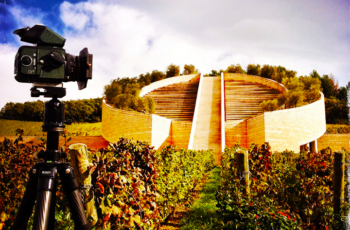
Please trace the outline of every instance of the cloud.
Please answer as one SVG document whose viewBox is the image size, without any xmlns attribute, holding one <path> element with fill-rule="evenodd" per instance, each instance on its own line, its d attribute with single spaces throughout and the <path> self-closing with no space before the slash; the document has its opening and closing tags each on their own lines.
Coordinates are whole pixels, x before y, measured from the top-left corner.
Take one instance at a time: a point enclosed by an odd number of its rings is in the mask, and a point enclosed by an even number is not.
<svg viewBox="0 0 350 230">
<path fill-rule="evenodd" d="M 46 15 L 47 14 L 41 11 L 41 10 L 37 8 L 33 8 L 27 9 L 19 7 L 9 7 L 9 10 L 12 15 L 16 20 L 18 27 L 25 27 L 30 26 L 30 27 L 36 24 L 43 24 L 43 19 Z M 29 14 L 28 12 L 33 12 Z"/>
<path fill-rule="evenodd" d="M 61 17 L 61 18 L 67 27 L 71 27 L 76 30 L 80 31 L 84 29 L 86 25 L 89 21 L 89 16 L 84 13 L 86 12 L 82 12 L 81 8 L 78 6 L 83 4 L 84 3 L 79 3 L 75 5 L 72 4 L 68 2 L 63 2 L 60 7 Z"/>
<path fill-rule="evenodd" d="M 165 71 L 167 66 L 172 63 L 178 65 L 182 68 L 184 64 L 193 64 L 203 73 L 210 73 L 212 69 L 218 70 L 225 69 L 230 65 L 239 63 L 244 69 L 249 63 L 279 65 L 297 71 L 299 75 L 306 75 L 315 69 L 322 75 L 332 73 L 342 86 L 347 84 L 349 71 L 348 58 L 350 54 L 348 22 L 348 12 L 343 10 L 343 4 L 333 4 L 328 0 L 322 0 L 322 4 L 313 0 L 307 2 L 298 0 L 292 2 L 270 1 L 262 3 L 258 1 L 250 1 L 248 5 L 245 1 L 204 1 L 200 4 L 196 1 L 165 1 L 155 0 L 151 2 L 138 0 L 120 1 L 109 1 L 92 0 L 74 4 L 64 1 L 60 6 L 60 17 L 65 26 L 61 35 L 67 39 L 65 48 L 68 53 L 76 55 L 86 46 L 94 56 L 93 77 L 86 89 L 78 92 L 76 83 L 66 83 L 67 95 L 64 99 L 91 98 L 102 96 L 104 86 L 117 77 L 133 77 L 154 70 Z M 10 46 L 1 49 L 8 49 L 0 54 L 6 79 L 13 79 L 13 58 L 17 48 Z M 43 21 L 43 15 L 29 14 L 27 10 L 19 7 L 12 11 L 19 23 Z M 8 101 L 25 101 L 19 95 L 15 95 L 1 84 L 0 108 Z M 20 85 L 31 85 L 7 82 L 13 89 Z M 6 98 L 3 96 L 6 89 Z"/>
</svg>

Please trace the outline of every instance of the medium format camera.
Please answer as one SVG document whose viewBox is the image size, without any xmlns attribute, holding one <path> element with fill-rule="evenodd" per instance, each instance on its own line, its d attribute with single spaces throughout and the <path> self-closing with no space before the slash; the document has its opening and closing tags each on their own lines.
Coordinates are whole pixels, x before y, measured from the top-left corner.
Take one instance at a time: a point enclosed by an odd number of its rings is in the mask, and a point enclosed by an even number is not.
<svg viewBox="0 0 350 230">
<path fill-rule="evenodd" d="M 21 41 L 22 41 L 34 44 L 34 46 L 24 46 L 20 47 L 15 57 L 15 78 L 18 82 L 29 83 L 34 83 L 34 87 L 36 86 L 41 87 L 57 85 L 64 82 L 77 81 L 79 90 L 86 88 L 88 79 L 92 79 L 92 61 L 93 55 L 89 53 L 87 48 L 82 49 L 79 54 L 79 56 L 75 56 L 68 53 L 63 49 L 66 39 L 64 38 L 47 27 L 42 25 L 36 25 L 31 28 L 29 27 L 15 30 L 13 33 L 21 37 Z M 35 89 L 31 91 L 33 97 L 38 97 L 40 95 Z"/>
</svg>

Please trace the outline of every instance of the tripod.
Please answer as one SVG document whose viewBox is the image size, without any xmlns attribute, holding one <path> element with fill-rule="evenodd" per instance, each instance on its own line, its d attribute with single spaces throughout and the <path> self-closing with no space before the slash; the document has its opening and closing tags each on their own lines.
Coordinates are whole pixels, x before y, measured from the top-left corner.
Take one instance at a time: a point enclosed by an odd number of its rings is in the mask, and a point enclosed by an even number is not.
<svg viewBox="0 0 350 230">
<path fill-rule="evenodd" d="M 33 166 L 29 173 L 29 180 L 18 212 L 14 223 L 10 230 L 26 230 L 28 221 L 32 214 L 34 203 L 35 207 L 33 230 L 54 230 L 55 221 L 56 191 L 57 187 L 57 176 L 60 176 L 63 189 L 67 198 L 70 211 L 75 226 L 75 230 L 91 230 L 90 224 L 87 220 L 84 210 L 75 176 L 73 167 L 68 163 L 64 162 L 60 162 L 60 158 L 66 158 L 66 153 L 59 151 L 59 132 L 63 132 L 65 127 L 64 122 L 64 104 L 57 99 L 65 96 L 65 88 L 49 87 L 39 87 L 45 88 L 45 92 L 41 92 L 35 86 L 31 90 L 31 95 L 35 97 L 42 95 L 53 98 L 49 102 L 45 103 L 44 110 L 44 119 L 43 132 L 47 132 L 47 146 L 46 151 L 42 151 L 38 154 L 38 158 L 44 159 L 44 162 L 38 163 Z"/>
</svg>

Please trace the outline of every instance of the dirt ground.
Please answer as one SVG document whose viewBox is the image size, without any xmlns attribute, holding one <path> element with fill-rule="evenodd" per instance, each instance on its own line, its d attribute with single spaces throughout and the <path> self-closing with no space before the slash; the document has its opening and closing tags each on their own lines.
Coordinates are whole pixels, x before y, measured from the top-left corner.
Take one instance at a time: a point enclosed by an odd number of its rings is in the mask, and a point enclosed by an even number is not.
<svg viewBox="0 0 350 230">
<path fill-rule="evenodd" d="M 180 225 L 181 220 L 185 218 L 188 213 L 191 207 L 187 208 L 184 206 L 179 206 L 181 207 L 177 207 L 173 216 L 169 218 L 168 222 L 166 224 L 162 224 L 160 227 L 160 230 L 179 230 L 181 227 L 181 223 Z M 199 196 L 204 184 L 206 183 L 208 179 L 208 175 L 205 175 L 205 176 L 202 180 L 195 188 L 191 193 L 191 195 L 195 201 L 199 199 Z"/>
</svg>

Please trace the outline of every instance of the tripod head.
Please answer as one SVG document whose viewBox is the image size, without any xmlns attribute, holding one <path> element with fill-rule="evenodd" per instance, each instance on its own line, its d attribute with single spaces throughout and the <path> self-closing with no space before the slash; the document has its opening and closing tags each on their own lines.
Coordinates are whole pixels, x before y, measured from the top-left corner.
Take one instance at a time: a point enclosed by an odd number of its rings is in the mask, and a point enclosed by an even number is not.
<svg viewBox="0 0 350 230">
<path fill-rule="evenodd" d="M 46 102 L 44 106 L 44 123 L 42 126 L 43 132 L 47 132 L 47 151 L 42 151 L 38 154 L 38 158 L 43 159 L 47 162 L 56 162 L 60 160 L 60 158 L 65 158 L 67 153 L 59 151 L 59 133 L 64 131 L 65 124 L 69 124 L 72 122 L 66 122 L 64 117 L 65 111 L 64 104 L 57 99 L 66 96 L 66 89 L 64 88 L 62 83 L 57 84 L 55 83 L 35 83 L 31 89 L 31 96 L 36 97 L 43 96 L 53 98 L 48 102 Z M 43 89 L 45 91 L 40 91 L 39 89 Z"/>
</svg>

